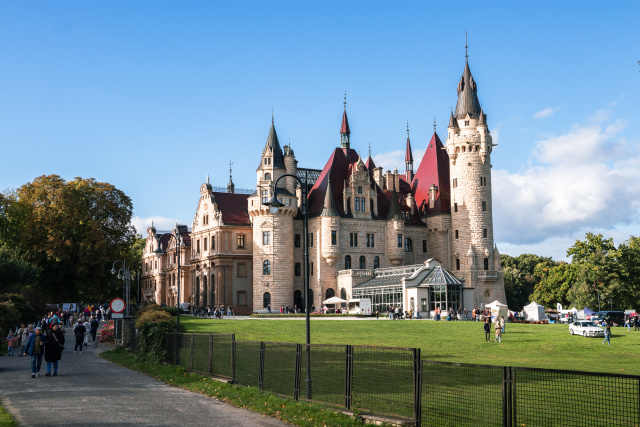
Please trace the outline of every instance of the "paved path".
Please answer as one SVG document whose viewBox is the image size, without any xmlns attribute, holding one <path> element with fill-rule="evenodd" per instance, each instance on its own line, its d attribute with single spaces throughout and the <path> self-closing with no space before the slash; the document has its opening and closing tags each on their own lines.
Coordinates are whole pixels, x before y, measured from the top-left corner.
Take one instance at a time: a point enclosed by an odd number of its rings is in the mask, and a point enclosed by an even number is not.
<svg viewBox="0 0 640 427">
<path fill-rule="evenodd" d="M 97 355 L 108 346 L 90 343 L 81 354 L 72 352 L 75 339 L 69 329 L 57 377 L 45 377 L 46 367 L 44 359 L 39 378 L 31 378 L 30 357 L 0 357 L 0 400 L 7 411 L 12 414 L 22 426 L 85 426 L 92 425 L 121 426 L 167 426 L 171 425 L 206 426 L 216 425 L 231 426 L 287 426 L 282 421 L 228 405 L 205 396 L 167 385 L 157 380 L 111 363 Z"/>
</svg>

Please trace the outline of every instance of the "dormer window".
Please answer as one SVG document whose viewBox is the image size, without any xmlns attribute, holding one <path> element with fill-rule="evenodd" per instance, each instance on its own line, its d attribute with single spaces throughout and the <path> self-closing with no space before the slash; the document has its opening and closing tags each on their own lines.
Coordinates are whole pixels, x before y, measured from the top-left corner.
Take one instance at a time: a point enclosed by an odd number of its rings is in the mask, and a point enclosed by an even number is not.
<svg viewBox="0 0 640 427">
<path fill-rule="evenodd" d="M 468 126 L 470 125 L 470 121 L 469 120 L 465 120 L 464 125 L 464 126 Z"/>
<path fill-rule="evenodd" d="M 271 175 L 270 173 L 266 173 L 264 179 L 267 180 L 271 180 Z"/>
<path fill-rule="evenodd" d="M 362 186 L 359 186 L 357 189 L 358 194 L 362 194 Z"/>
</svg>

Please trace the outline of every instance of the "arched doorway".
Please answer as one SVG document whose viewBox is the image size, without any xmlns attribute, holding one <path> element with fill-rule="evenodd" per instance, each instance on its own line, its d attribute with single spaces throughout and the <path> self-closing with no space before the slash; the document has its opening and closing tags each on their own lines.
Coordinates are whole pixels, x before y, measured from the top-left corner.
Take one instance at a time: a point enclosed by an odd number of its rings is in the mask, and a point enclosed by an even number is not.
<svg viewBox="0 0 640 427">
<path fill-rule="evenodd" d="M 340 298 L 344 300 L 347 300 L 347 295 L 346 290 L 345 288 L 341 288 L 340 294 Z M 343 307 L 346 307 L 346 303 L 341 303 L 342 308 Z"/>
<path fill-rule="evenodd" d="M 294 306 L 302 311 L 303 309 L 303 300 L 302 293 L 300 290 L 296 290 L 295 292 L 294 290 Z"/>
<path fill-rule="evenodd" d="M 332 288 L 328 288 L 326 291 L 326 296 L 325 300 L 331 298 L 335 296 L 335 290 Z"/>
<path fill-rule="evenodd" d="M 266 309 L 271 303 L 270 293 L 269 292 L 265 292 L 263 295 L 263 308 Z"/>
</svg>

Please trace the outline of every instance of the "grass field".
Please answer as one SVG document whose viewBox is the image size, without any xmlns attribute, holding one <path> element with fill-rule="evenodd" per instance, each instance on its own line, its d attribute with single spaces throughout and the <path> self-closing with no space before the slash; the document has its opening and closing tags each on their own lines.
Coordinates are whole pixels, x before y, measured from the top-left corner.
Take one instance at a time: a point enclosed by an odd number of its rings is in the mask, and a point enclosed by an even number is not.
<svg viewBox="0 0 640 427">
<path fill-rule="evenodd" d="M 611 346 L 601 346 L 602 339 L 571 336 L 566 325 L 554 324 L 541 325 L 533 324 L 507 324 L 502 343 L 485 342 L 482 322 L 456 322 L 417 320 L 390 321 L 386 319 L 372 320 L 353 320 L 311 319 L 311 344 L 343 344 L 376 346 L 420 348 L 423 360 L 521 367 L 547 368 L 634 375 L 640 375 L 640 366 L 638 362 L 640 354 L 640 332 L 627 331 L 623 328 L 612 328 Z M 236 333 L 236 340 L 293 343 L 303 343 L 305 339 L 305 322 L 301 319 L 273 319 L 225 320 L 201 319 L 185 316 L 180 319 L 188 333 Z"/>
</svg>

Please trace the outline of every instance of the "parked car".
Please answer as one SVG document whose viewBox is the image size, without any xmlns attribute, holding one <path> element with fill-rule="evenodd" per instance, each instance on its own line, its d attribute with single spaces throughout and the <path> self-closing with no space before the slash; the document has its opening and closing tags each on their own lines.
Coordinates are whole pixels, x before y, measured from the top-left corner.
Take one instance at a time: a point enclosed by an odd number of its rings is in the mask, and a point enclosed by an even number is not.
<svg viewBox="0 0 640 427">
<path fill-rule="evenodd" d="M 601 325 L 605 319 L 608 323 L 613 322 L 611 326 L 624 326 L 624 319 L 625 315 L 623 311 L 600 311 L 592 316 L 591 320 L 597 325 Z"/>
<path fill-rule="evenodd" d="M 601 328 L 595 325 L 595 323 L 591 321 L 576 321 L 571 323 L 569 327 L 569 331 L 571 335 L 581 335 L 585 337 L 604 337 L 604 330 Z"/>
</svg>

